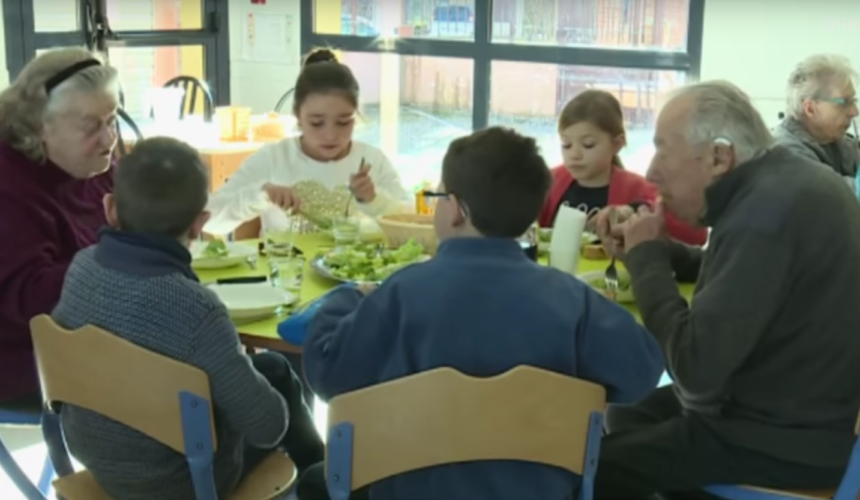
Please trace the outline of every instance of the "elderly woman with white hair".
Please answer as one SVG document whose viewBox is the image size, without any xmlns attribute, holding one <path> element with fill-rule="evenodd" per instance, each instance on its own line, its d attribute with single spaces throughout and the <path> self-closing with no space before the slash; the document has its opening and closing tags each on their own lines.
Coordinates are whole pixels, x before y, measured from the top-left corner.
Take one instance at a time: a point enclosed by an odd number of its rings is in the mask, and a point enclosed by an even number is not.
<svg viewBox="0 0 860 500">
<path fill-rule="evenodd" d="M 787 88 L 786 112 L 784 120 L 774 131 L 777 142 L 798 153 L 829 167 L 842 176 L 853 187 L 860 157 L 860 145 L 857 138 L 847 135 L 858 112 L 855 86 L 859 77 L 846 57 L 824 54 L 810 56 L 799 63 L 789 77 Z"/>
<path fill-rule="evenodd" d="M 104 195 L 112 191 L 111 154 L 117 139 L 115 120 L 118 101 L 117 71 L 103 64 L 95 55 L 82 48 L 66 48 L 47 52 L 31 61 L 9 87 L 0 94 L 0 250 L 0 407 L 40 408 L 39 389 L 28 322 L 33 316 L 50 312 L 58 301 L 67 267 L 77 251 L 96 242 L 98 229 L 106 223 L 102 202 Z"/>
<path fill-rule="evenodd" d="M 658 187 L 665 207 L 689 224 L 712 228 L 708 246 L 704 249 L 671 241 L 666 235 L 662 209 L 618 210 L 619 222 L 611 225 L 607 212 L 599 214 L 598 231 L 607 251 L 624 261 L 645 326 L 662 347 L 673 382 L 635 405 L 611 405 L 607 412 L 608 433 L 602 444 L 595 489 L 596 499 L 644 498 L 658 492 L 690 498 L 689 492 L 717 484 L 741 484 L 784 489 L 830 489 L 839 485 L 855 442 L 854 427 L 860 404 L 860 362 L 860 319 L 856 302 L 860 292 L 860 205 L 839 178 L 810 159 L 773 143 L 772 136 L 746 94 L 730 83 L 717 80 L 684 87 L 671 96 L 658 116 L 655 135 L 656 152 L 646 177 Z M 695 297 L 688 303 L 679 292 L 676 280 L 696 281 Z"/>
</svg>

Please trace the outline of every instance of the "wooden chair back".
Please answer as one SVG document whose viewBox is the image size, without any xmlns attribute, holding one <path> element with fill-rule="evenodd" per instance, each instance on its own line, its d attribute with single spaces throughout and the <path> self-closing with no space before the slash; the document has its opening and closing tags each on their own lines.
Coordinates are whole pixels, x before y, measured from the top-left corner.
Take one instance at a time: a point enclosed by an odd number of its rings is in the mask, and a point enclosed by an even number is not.
<svg viewBox="0 0 860 500">
<path fill-rule="evenodd" d="M 191 393 L 208 402 L 210 398 L 209 378 L 202 370 L 150 351 L 94 326 L 88 326 L 72 331 L 59 327 L 48 314 L 32 318 L 31 329 L 43 396 L 48 403 L 66 403 L 93 411 L 131 427 L 183 454 L 185 450 L 179 395 L 184 392 Z M 213 448 L 217 445 L 209 406 Z"/>
<path fill-rule="evenodd" d="M 440 368 L 339 396 L 330 401 L 327 458 L 327 477 L 331 491 L 333 479 L 348 480 L 350 491 L 405 472 L 451 463 L 490 460 L 519 460 L 556 466 L 581 475 L 586 467 L 586 447 L 596 424 L 597 439 L 590 444 L 598 447 L 606 396 L 604 387 L 589 382 L 528 366 L 519 366 L 503 374 L 489 378 L 478 378 L 465 375 L 451 368 Z M 344 461 L 351 463 L 351 470 L 345 470 Z"/>
</svg>

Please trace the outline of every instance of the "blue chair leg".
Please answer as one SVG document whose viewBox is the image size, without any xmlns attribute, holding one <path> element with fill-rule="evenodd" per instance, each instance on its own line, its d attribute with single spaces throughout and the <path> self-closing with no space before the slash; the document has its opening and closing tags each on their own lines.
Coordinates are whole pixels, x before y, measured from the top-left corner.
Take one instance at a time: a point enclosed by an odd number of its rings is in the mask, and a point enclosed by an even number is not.
<svg viewBox="0 0 860 500">
<path fill-rule="evenodd" d="M 47 454 L 44 462 L 43 467 L 38 483 L 38 489 L 45 497 L 49 497 L 51 489 L 52 482 L 55 476 L 54 468 L 49 454 Z"/>
</svg>

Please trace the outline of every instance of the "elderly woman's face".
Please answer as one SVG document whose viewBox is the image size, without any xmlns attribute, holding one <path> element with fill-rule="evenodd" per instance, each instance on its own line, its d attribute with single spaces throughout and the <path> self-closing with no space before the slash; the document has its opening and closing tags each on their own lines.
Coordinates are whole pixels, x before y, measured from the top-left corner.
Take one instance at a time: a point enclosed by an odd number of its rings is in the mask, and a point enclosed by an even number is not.
<svg viewBox="0 0 860 500">
<path fill-rule="evenodd" d="M 656 150 L 646 177 L 658 187 L 664 206 L 682 220 L 692 225 L 700 225 L 705 209 L 705 191 L 717 175 L 724 173 L 724 169 L 717 165 L 712 145 L 692 145 L 688 142 L 686 134 L 690 117 L 690 104 L 688 99 L 680 98 L 669 103 L 660 113 L 657 121 L 654 141 Z"/>
<path fill-rule="evenodd" d="M 116 118 L 117 102 L 114 96 L 105 92 L 74 92 L 60 97 L 65 100 L 60 105 L 56 113 L 46 119 L 42 137 L 50 160 L 76 178 L 86 178 L 102 173 L 110 167 L 111 155 L 117 141 Z"/>
</svg>

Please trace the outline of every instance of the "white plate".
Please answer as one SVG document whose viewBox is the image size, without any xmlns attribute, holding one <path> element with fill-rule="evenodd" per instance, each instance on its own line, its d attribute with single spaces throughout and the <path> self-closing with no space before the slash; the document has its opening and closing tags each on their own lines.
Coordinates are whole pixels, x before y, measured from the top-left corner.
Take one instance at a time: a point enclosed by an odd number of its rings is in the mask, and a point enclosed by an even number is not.
<svg viewBox="0 0 860 500">
<path fill-rule="evenodd" d="M 576 277 L 590 286 L 600 293 L 604 295 L 605 290 L 600 288 L 594 287 L 591 283 L 594 281 L 604 279 L 605 271 L 591 271 L 576 275 Z M 632 286 L 627 289 L 621 291 L 620 290 L 615 300 L 620 303 L 635 303 L 635 298 L 633 293 Z M 622 278 L 629 282 L 629 276 L 625 271 L 619 270 L 618 271 L 619 278 Z"/>
<path fill-rule="evenodd" d="M 226 307 L 231 318 L 235 320 L 245 321 L 262 319 L 276 314 L 281 307 L 295 302 L 296 297 L 287 291 L 274 287 L 268 283 L 254 283 L 252 284 L 230 284 L 220 285 L 216 284 L 209 287 Z"/>
<path fill-rule="evenodd" d="M 219 269 L 231 267 L 245 263 L 252 257 L 258 253 L 258 246 L 246 243 L 230 242 L 225 242 L 229 252 L 227 256 L 219 258 L 211 258 L 203 256 L 203 252 L 209 242 L 194 241 L 190 249 L 192 257 L 192 267 L 196 269 Z"/>
</svg>

